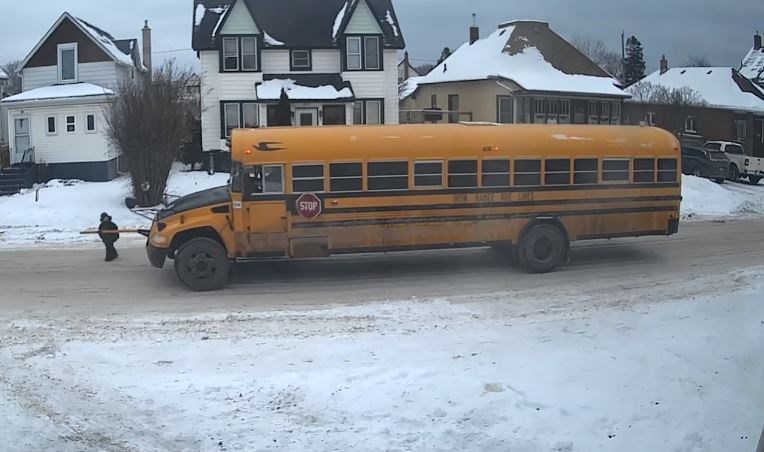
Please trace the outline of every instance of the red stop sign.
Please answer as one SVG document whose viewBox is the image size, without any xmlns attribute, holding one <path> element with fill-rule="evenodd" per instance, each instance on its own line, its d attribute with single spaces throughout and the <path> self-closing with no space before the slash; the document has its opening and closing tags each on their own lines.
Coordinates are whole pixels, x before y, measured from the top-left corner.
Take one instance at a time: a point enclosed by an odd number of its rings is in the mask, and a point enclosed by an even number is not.
<svg viewBox="0 0 764 452">
<path fill-rule="evenodd" d="M 296 202 L 296 210 L 301 216 L 307 219 L 313 219 L 322 214 L 322 202 L 320 198 L 314 194 L 307 193 L 309 194 L 304 194 L 299 197 Z"/>
</svg>

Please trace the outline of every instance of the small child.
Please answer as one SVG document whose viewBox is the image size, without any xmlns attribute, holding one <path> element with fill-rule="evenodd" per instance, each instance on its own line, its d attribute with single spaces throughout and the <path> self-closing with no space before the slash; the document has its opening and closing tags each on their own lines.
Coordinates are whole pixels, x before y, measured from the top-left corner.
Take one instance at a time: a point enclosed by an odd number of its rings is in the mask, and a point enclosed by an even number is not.
<svg viewBox="0 0 764 452">
<path fill-rule="evenodd" d="M 111 216 L 105 212 L 100 215 L 99 236 L 105 245 L 106 251 L 106 255 L 105 262 L 111 262 L 119 257 L 114 244 L 119 238 L 119 234 L 115 232 L 111 233 L 104 232 L 106 231 L 117 231 L 118 227 L 112 220 Z"/>
</svg>

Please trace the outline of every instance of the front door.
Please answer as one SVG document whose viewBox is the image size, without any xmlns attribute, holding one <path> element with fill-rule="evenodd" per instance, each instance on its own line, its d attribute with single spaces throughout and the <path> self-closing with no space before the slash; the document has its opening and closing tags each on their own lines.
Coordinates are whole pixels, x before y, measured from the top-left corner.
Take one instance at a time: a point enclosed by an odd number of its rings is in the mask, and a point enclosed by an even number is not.
<svg viewBox="0 0 764 452">
<path fill-rule="evenodd" d="M 313 108 L 297 108 L 295 111 L 296 121 L 296 125 L 304 127 L 307 126 L 318 126 L 318 118 L 317 109 Z"/>
<path fill-rule="evenodd" d="M 284 165 L 278 164 L 271 165 L 260 165 L 245 169 L 243 180 L 243 186 L 247 231 L 249 235 L 249 252 L 256 254 L 285 253 L 287 246 L 287 214 Z"/>
<path fill-rule="evenodd" d="M 13 163 L 21 163 L 25 157 L 25 153 L 31 149 L 31 140 L 30 117 L 27 116 L 14 117 L 14 150 L 11 159 Z M 26 154 L 27 160 L 31 160 L 31 156 Z"/>
</svg>

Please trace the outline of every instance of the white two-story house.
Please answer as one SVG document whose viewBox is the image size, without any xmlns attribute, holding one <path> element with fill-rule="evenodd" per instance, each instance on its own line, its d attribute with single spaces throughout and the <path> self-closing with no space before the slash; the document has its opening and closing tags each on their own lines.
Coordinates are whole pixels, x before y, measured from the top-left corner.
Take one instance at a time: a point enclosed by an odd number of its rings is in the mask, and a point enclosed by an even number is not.
<svg viewBox="0 0 764 452">
<path fill-rule="evenodd" d="M 0 104 L 7 113 L 8 137 L 12 164 L 31 163 L 36 164 L 43 179 L 79 179 L 91 181 L 106 181 L 117 177 L 119 152 L 109 142 L 106 132 L 106 108 L 113 99 L 116 87 L 121 83 L 133 81 L 141 82 L 144 73 L 148 70 L 141 57 L 140 45 L 137 39 L 118 40 L 105 31 L 83 20 L 65 12 L 46 33 L 21 64 L 22 93 L 3 99 Z M 144 45 L 150 47 L 150 31 L 147 23 L 143 31 Z"/>
<path fill-rule="evenodd" d="M 307 126 L 351 124 L 394 124 L 398 122 L 398 87 L 397 52 L 404 47 L 404 41 L 391 0 L 194 0 L 193 48 L 197 51 L 202 66 L 202 113 L 203 147 L 205 151 L 227 150 L 226 139 L 232 129 L 242 127 L 265 127 L 276 122 L 277 105 L 284 91 L 289 100 L 292 126 Z"/>
</svg>

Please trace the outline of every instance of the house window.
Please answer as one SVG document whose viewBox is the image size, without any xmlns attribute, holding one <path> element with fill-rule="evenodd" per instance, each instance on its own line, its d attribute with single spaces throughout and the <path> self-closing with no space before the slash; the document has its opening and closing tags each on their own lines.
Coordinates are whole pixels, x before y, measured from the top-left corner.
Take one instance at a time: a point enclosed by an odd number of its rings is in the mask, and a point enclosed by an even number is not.
<svg viewBox="0 0 764 452">
<path fill-rule="evenodd" d="M 345 61 L 346 69 L 350 71 L 365 70 L 382 70 L 380 36 L 348 36 L 346 40 Z"/>
<path fill-rule="evenodd" d="M 359 100 L 354 103 L 354 110 L 353 114 L 354 118 L 354 124 L 384 124 L 383 115 L 382 100 Z"/>
<path fill-rule="evenodd" d="M 508 96 L 499 96 L 497 102 L 498 102 L 497 115 L 497 122 L 504 124 L 509 124 L 514 122 L 513 105 L 513 99 Z"/>
<path fill-rule="evenodd" d="M 437 106 L 437 95 L 433 94 L 432 96 L 431 94 L 431 108 L 436 108 Z"/>
<path fill-rule="evenodd" d="M 242 66 L 242 71 L 257 71 L 257 38 L 253 37 L 242 37 L 241 42 L 242 56 L 241 54 Z"/>
<path fill-rule="evenodd" d="M 599 109 L 600 103 L 596 101 L 588 101 L 589 109 L 589 124 L 599 124 Z"/>
<path fill-rule="evenodd" d="M 224 102 L 221 108 L 221 113 L 223 138 L 229 137 L 233 129 L 240 128 L 257 128 L 259 125 L 259 111 L 258 104 L 251 102 Z"/>
<path fill-rule="evenodd" d="M 95 114 L 87 114 L 86 117 L 86 132 L 90 133 L 94 133 L 96 130 L 96 119 Z"/>
<path fill-rule="evenodd" d="M 239 128 L 241 123 L 240 119 L 240 109 L 238 103 L 225 103 L 224 106 L 224 131 L 226 137 L 231 136 L 231 131 L 234 129 Z"/>
<path fill-rule="evenodd" d="M 736 132 L 737 140 L 735 141 L 742 142 L 747 142 L 747 120 L 735 120 Z"/>
<path fill-rule="evenodd" d="M 560 103 L 559 110 L 560 117 L 559 118 L 559 123 L 570 124 L 570 99 L 562 99 L 558 102 Z"/>
<path fill-rule="evenodd" d="M 292 50 L 290 53 L 290 63 L 291 67 L 290 70 L 295 71 L 310 71 L 312 68 L 312 56 L 310 50 Z"/>
<path fill-rule="evenodd" d="M 239 38 L 223 38 L 223 69 L 226 71 L 239 71 Z"/>
<path fill-rule="evenodd" d="M 535 113 L 534 111 L 535 117 L 534 122 L 541 124 L 546 123 L 547 104 L 548 104 L 547 100 L 542 98 L 537 98 L 535 101 Z"/>
<path fill-rule="evenodd" d="M 74 116 L 66 116 L 66 129 L 67 133 L 75 133 L 76 131 L 76 117 Z"/>
<path fill-rule="evenodd" d="M 697 131 L 695 122 L 695 118 L 692 116 L 687 116 L 685 119 L 685 132 L 692 133 L 698 132 Z"/>
<path fill-rule="evenodd" d="M 610 121 L 610 105 L 612 105 L 608 102 L 601 102 L 600 107 L 600 118 L 601 122 L 605 123 L 609 123 Z"/>
<path fill-rule="evenodd" d="M 242 103 L 242 127 L 247 128 L 254 128 L 258 127 L 259 123 L 258 118 L 258 105 L 254 103 Z"/>
<path fill-rule="evenodd" d="M 348 70 L 362 70 L 362 57 L 361 44 L 362 40 L 361 37 L 347 37 L 346 58 L 346 64 Z"/>
<path fill-rule="evenodd" d="M 611 124 L 620 124 L 621 112 L 621 104 L 617 102 L 611 104 Z"/>
<path fill-rule="evenodd" d="M 70 43 L 68 44 L 62 44 L 58 45 L 58 79 L 59 83 L 76 83 L 78 80 L 78 47 L 77 43 Z"/>
<path fill-rule="evenodd" d="M 647 112 L 646 115 L 645 120 L 646 124 L 650 126 L 654 126 L 656 125 L 655 121 L 656 115 L 654 112 Z"/>
<path fill-rule="evenodd" d="M 47 134 L 50 135 L 56 135 L 57 133 L 57 124 L 56 117 L 54 116 L 50 116 L 48 117 L 47 118 Z"/>
</svg>

